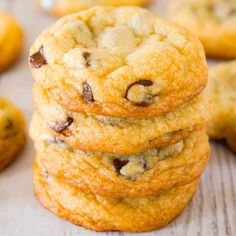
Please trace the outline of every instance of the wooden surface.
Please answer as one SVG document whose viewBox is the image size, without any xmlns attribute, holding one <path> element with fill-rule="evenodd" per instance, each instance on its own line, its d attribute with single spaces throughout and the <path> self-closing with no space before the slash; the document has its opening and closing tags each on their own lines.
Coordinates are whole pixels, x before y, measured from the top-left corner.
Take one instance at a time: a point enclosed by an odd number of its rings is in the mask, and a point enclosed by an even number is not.
<svg viewBox="0 0 236 236">
<path fill-rule="evenodd" d="M 179 218 L 164 229 L 154 232 L 140 234 L 138 235 L 179 236 L 223 236 L 227 235 L 232 236 L 236 235 L 236 156 L 229 151 L 221 144 L 212 144 L 212 156 L 209 165 L 202 178 L 201 187 L 192 201 L 185 211 Z M 72 225 L 56 217 L 42 207 L 35 199 L 33 193 L 31 177 L 31 166 L 33 161 L 34 153 L 32 142 L 28 140 L 27 146 L 19 159 L 12 165 L 4 171 L 0 173 L 0 236 L 73 236 L 81 235 L 85 236 L 98 235 L 104 236 L 133 235 L 128 233 L 95 233 Z M 13 68 L 6 73 L 0 76 L 0 94 L 9 98 L 21 107 L 24 113 L 28 123 L 32 114 L 32 98 L 31 91 L 33 80 L 30 72 L 27 66 L 27 57 L 29 46 L 43 29 L 54 22 L 56 20 L 39 12 L 35 7 L 32 0 L 0 0 L 0 9 L 7 9 L 12 12 L 24 28 L 26 40 L 25 41 L 25 49 L 21 59 Z M 153 1 L 151 10 L 163 14 L 166 0 Z"/>
</svg>

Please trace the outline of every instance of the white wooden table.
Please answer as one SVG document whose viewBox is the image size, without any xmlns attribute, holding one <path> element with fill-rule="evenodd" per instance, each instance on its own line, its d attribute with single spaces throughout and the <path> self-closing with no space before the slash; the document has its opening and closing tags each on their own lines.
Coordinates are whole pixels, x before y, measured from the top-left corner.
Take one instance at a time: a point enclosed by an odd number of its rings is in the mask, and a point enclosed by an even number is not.
<svg viewBox="0 0 236 236">
<path fill-rule="evenodd" d="M 232 236 L 236 235 L 236 156 L 226 149 L 223 145 L 217 144 L 212 144 L 212 156 L 209 165 L 202 178 L 201 186 L 195 197 L 182 215 L 175 221 L 165 228 L 155 232 L 144 233 L 139 235 L 178 236 L 223 236 L 227 235 Z M 71 236 L 84 235 L 82 236 L 99 235 L 103 236 L 134 235 L 127 233 L 98 233 L 89 231 L 79 227 L 74 226 L 66 221 L 59 219 L 42 207 L 34 197 L 31 178 L 31 170 L 34 154 L 32 142 L 29 139 L 25 150 L 17 161 L 7 169 L 0 173 L 0 236 Z M 29 47 L 40 32 L 55 21 L 55 19 L 47 16 L 37 10 L 33 3 L 33 0 L 0 0 L 0 9 L 8 9 L 21 23 L 25 32 L 25 49 L 21 59 L 13 68 L 6 73 L 0 76 L 0 94 L 5 96 L 12 100 L 21 107 L 24 112 L 28 125 L 32 114 L 32 98 L 31 91 L 33 80 L 27 65 L 27 58 Z M 154 1 L 150 7 L 152 11 L 163 14 L 165 5 L 167 1 L 163 0 Z"/>
</svg>

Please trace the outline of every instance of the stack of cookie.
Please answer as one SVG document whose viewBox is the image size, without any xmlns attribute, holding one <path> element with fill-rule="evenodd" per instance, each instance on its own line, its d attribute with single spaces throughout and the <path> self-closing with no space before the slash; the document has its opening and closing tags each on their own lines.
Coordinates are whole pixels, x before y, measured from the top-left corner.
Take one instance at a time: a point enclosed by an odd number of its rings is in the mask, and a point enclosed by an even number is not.
<svg viewBox="0 0 236 236">
<path fill-rule="evenodd" d="M 199 41 L 186 31 L 155 16 L 143 9 L 134 7 L 110 8 L 97 7 L 61 19 L 38 38 L 31 49 L 29 62 L 36 82 L 34 88 L 34 101 L 36 110 L 31 125 L 31 134 L 37 151 L 34 169 L 34 180 L 35 192 L 41 203 L 55 214 L 72 222 L 90 229 L 99 230 L 146 231 L 163 227 L 181 213 L 196 191 L 199 178 L 207 163 L 209 155 L 209 142 L 204 130 L 209 110 L 207 101 L 202 94 L 207 82 L 207 68 L 203 49 Z"/>
</svg>

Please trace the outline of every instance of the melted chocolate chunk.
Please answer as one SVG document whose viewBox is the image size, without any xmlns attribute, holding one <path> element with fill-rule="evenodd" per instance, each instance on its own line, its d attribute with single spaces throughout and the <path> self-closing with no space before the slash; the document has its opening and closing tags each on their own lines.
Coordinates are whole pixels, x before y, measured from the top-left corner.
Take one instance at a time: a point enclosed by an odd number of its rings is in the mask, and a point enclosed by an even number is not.
<svg viewBox="0 0 236 236">
<path fill-rule="evenodd" d="M 66 121 L 62 123 L 58 123 L 53 127 L 51 128 L 58 133 L 62 133 L 64 131 L 73 123 L 73 119 L 72 117 L 68 117 L 67 121 Z"/>
<path fill-rule="evenodd" d="M 149 94 L 147 94 L 144 99 L 144 101 L 140 102 L 136 102 L 135 105 L 138 106 L 145 107 L 151 105 L 154 101 L 154 96 Z"/>
<path fill-rule="evenodd" d="M 47 64 L 47 62 L 44 56 L 43 46 L 41 46 L 38 52 L 37 52 L 30 56 L 30 60 L 29 60 L 32 67 L 35 68 L 41 68 L 42 66 Z"/>
<path fill-rule="evenodd" d="M 91 54 L 88 52 L 83 52 L 83 54 L 82 55 L 85 61 L 86 68 L 87 67 L 91 66 Z"/>
<path fill-rule="evenodd" d="M 95 101 L 94 98 L 92 90 L 90 86 L 86 81 L 83 85 L 83 97 L 86 102 L 90 103 Z"/>
<path fill-rule="evenodd" d="M 140 102 L 134 102 L 134 105 L 142 107 L 145 107 L 150 105 L 154 102 L 154 98 L 155 96 L 151 94 L 147 94 L 144 96 L 144 100 Z M 129 86 L 126 92 L 125 97 L 128 101 L 129 100 L 128 95 L 130 90 L 133 86 L 140 85 L 147 87 L 149 87 L 153 85 L 153 82 L 149 80 L 140 80 L 136 82 L 135 82 Z"/>
<path fill-rule="evenodd" d="M 55 144 L 62 145 L 63 144 L 64 146 L 65 142 L 64 141 L 57 137 L 55 137 L 51 140 L 47 140 L 45 141 L 48 145 Z"/>
<path fill-rule="evenodd" d="M 121 160 L 117 158 L 113 159 L 113 164 L 117 172 L 120 173 L 120 170 L 127 164 L 128 164 L 129 161 L 127 160 Z"/>
</svg>

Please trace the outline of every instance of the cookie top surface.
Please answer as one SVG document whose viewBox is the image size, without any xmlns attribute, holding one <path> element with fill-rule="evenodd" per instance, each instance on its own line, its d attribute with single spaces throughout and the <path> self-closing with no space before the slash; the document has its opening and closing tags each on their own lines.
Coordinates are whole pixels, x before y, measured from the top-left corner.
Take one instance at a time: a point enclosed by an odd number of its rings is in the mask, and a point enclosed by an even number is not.
<svg viewBox="0 0 236 236">
<path fill-rule="evenodd" d="M 21 51 L 23 42 L 23 35 L 22 31 L 20 27 L 12 16 L 5 12 L 0 11 L 0 46 L 1 50 L 0 65 L 0 72 L 1 72 L 6 69 L 11 63 L 15 61 L 15 60 L 19 55 Z"/>
<path fill-rule="evenodd" d="M 82 112 L 121 117 L 153 117 L 175 109 L 200 93 L 207 84 L 207 67 L 204 52 L 199 41 L 186 31 L 153 15 L 146 10 L 136 7 L 107 8 L 97 7 L 65 17 L 58 21 L 55 25 L 48 29 L 39 37 L 31 48 L 29 60 L 33 75 L 39 84 L 50 92 L 50 96 L 65 108 L 78 112 Z"/>
<path fill-rule="evenodd" d="M 206 54 L 210 56 L 226 58 L 236 58 L 236 47 L 235 43 L 236 37 L 236 31 L 235 27 L 236 21 L 236 0 L 197 0 L 199 1 L 191 0 L 176 0 L 169 8 L 169 17 L 176 22 L 186 27 L 198 36 L 201 40 L 204 46 L 205 46 Z"/>
<path fill-rule="evenodd" d="M 95 5 L 109 6 L 136 5 L 143 5 L 150 1 L 148 0 L 37 0 L 38 3 L 42 9 L 52 14 L 59 16 L 61 16 L 72 13 L 92 7 L 97 6 Z"/>
</svg>

